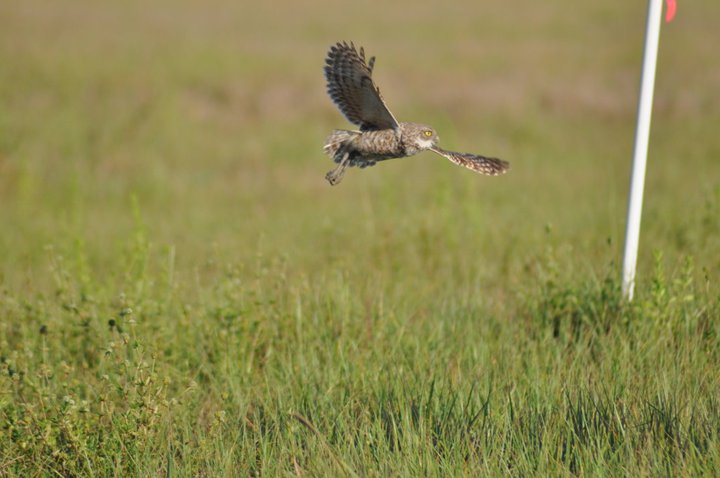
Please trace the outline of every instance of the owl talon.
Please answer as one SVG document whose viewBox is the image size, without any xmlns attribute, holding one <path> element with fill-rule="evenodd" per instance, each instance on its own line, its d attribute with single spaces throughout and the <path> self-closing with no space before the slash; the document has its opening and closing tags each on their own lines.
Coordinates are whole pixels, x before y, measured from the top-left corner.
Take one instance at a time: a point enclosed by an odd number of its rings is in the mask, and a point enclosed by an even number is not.
<svg viewBox="0 0 720 478">
<path fill-rule="evenodd" d="M 328 182 L 333 186 L 338 184 L 342 179 L 344 175 L 345 169 L 348 167 L 349 153 L 345 152 L 342 159 L 336 168 L 328 172 L 325 177 Z"/>
<path fill-rule="evenodd" d="M 344 175 L 344 171 L 345 169 L 344 165 L 342 165 L 330 171 L 325 175 L 325 179 L 329 182 L 330 185 L 337 185 L 342 179 Z"/>
<path fill-rule="evenodd" d="M 343 161 L 334 169 L 330 171 L 325 175 L 325 179 L 329 182 L 330 185 L 337 185 L 342 179 L 344 175 L 345 170 L 347 166 L 345 161 Z"/>
</svg>

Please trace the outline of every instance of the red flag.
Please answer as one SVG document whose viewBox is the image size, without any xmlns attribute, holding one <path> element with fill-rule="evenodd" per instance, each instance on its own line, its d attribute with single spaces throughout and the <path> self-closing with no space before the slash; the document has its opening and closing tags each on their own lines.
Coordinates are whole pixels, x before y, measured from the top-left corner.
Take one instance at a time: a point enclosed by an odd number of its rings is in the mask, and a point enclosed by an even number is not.
<svg viewBox="0 0 720 478">
<path fill-rule="evenodd" d="M 677 0 L 666 0 L 667 8 L 666 17 L 665 19 L 667 23 L 671 22 L 673 19 L 676 13 L 677 8 L 676 1 Z"/>
</svg>

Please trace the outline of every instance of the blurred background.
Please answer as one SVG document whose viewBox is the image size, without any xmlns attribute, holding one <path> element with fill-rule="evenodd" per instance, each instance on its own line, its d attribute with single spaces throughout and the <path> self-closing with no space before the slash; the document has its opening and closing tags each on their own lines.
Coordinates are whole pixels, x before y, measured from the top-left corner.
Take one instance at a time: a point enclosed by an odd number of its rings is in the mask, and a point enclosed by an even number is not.
<svg viewBox="0 0 720 478">
<path fill-rule="evenodd" d="M 255 265 L 262 261 L 280 261 L 282 273 L 306 277 L 343 273 L 372 283 L 367 274 L 413 282 L 416 274 L 506 290 L 535 276 L 539 258 L 553 253 L 559 270 L 571 275 L 620 265 L 646 11 L 646 2 L 612 3 L 514 0 L 507 2 L 377 2 L 83 1 L 49 2 L 4 2 L 0 10 L 0 272 L 9 288 L 45 288 L 52 254 L 74 257 L 91 281 L 120 276 L 127 264 L 123 254 L 141 236 L 163 267 L 168 256 L 178 277 L 212 277 L 224 264 Z M 720 266 L 720 120 L 719 3 L 712 0 L 680 2 L 678 16 L 662 30 L 640 252 L 640 282 L 660 250 L 671 268 L 688 253 L 705 269 L 717 273 Z M 377 57 L 375 77 L 393 113 L 398 119 L 429 123 L 437 129 L 446 148 L 501 157 L 511 162 L 512 171 L 500 179 L 477 176 L 429 153 L 350 172 L 338 187 L 330 187 L 322 177 L 333 166 L 321 148 L 330 129 L 351 127 L 326 96 L 322 69 L 327 47 L 340 40 L 353 41 Z"/>
</svg>

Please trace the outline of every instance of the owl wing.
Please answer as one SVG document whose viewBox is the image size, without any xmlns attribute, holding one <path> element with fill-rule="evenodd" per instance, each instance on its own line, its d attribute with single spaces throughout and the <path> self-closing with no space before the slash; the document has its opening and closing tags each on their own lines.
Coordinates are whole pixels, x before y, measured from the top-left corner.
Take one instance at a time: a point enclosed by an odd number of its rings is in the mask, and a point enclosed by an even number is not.
<svg viewBox="0 0 720 478">
<path fill-rule="evenodd" d="M 481 174 L 495 176 L 503 174 L 509 170 L 510 164 L 506 161 L 495 158 L 486 157 L 469 153 L 462 153 L 445 150 L 436 146 L 429 149 L 454 163 L 465 167 Z"/>
<path fill-rule="evenodd" d="M 357 51 L 353 43 L 348 44 L 344 42 L 332 46 L 326 58 L 325 74 L 328 94 L 349 121 L 359 126 L 361 130 L 386 129 L 397 128 L 398 123 L 385 104 L 378 88 L 374 83 L 371 77 L 375 59 L 373 56 L 366 64 L 364 49 Z"/>
</svg>

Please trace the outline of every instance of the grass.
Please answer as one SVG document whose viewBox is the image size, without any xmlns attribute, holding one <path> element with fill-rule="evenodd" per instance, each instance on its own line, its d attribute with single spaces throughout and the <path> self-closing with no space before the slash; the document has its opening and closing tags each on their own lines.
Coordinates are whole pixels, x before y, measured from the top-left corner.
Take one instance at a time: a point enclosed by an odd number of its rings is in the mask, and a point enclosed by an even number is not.
<svg viewBox="0 0 720 478">
<path fill-rule="evenodd" d="M 715 59 L 717 2 L 695 1 L 663 30 L 636 299 L 631 305 L 620 300 L 618 278 L 644 19 L 644 5 L 582 5 L 568 13 L 563 3 L 518 1 L 513 5 L 387 4 L 380 17 L 365 5 L 308 2 L 301 8 L 193 1 L 109 4 L 79 0 L 61 5 L 33 1 L 0 7 L 0 83 L 0 476 L 713 476 L 720 465 L 719 339 L 720 199 L 718 68 Z M 341 39 L 355 40 L 378 57 L 375 75 L 396 117 L 434 124 L 445 147 L 496 155 L 511 161 L 513 169 L 503 178 L 482 178 L 426 155 L 350 172 L 340 186 L 331 189 L 322 178 L 331 165 L 319 148 L 328 131 L 346 124 L 325 96 L 320 66 L 328 44 Z"/>
</svg>

